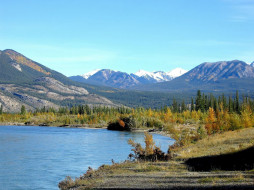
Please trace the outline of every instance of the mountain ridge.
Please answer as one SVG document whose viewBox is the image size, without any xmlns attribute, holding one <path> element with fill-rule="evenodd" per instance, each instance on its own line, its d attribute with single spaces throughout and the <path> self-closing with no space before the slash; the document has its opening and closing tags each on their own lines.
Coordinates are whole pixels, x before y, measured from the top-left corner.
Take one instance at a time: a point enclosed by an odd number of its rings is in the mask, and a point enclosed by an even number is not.
<svg viewBox="0 0 254 190">
<path fill-rule="evenodd" d="M 169 81 L 177 77 L 178 77 L 187 72 L 186 70 L 179 68 L 174 69 L 168 72 L 160 71 L 150 72 L 142 70 L 137 71 L 139 72 L 129 74 L 125 72 L 118 71 L 114 71 L 109 69 L 99 69 L 92 71 L 89 72 L 82 75 L 75 76 L 71 76 L 70 78 L 75 81 L 88 83 L 89 84 L 93 84 L 102 85 L 120 88 L 126 89 L 139 85 L 153 83 L 168 81 Z"/>
</svg>

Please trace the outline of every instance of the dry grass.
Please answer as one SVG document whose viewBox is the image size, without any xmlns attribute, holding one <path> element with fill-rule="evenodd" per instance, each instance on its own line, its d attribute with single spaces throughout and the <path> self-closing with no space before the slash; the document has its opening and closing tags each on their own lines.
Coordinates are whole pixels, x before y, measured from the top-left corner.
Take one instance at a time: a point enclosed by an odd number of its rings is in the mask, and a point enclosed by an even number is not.
<svg viewBox="0 0 254 190">
<path fill-rule="evenodd" d="M 177 154 L 177 158 L 180 159 L 185 159 L 194 157 L 198 157 L 210 155 L 218 155 L 222 154 L 229 153 L 245 149 L 254 145 L 254 128 L 248 128 L 239 130 L 235 131 L 232 131 L 226 132 L 222 134 L 217 134 L 209 136 L 206 138 L 199 141 L 195 144 L 191 144 L 187 146 L 177 149 L 175 153 Z"/>
</svg>

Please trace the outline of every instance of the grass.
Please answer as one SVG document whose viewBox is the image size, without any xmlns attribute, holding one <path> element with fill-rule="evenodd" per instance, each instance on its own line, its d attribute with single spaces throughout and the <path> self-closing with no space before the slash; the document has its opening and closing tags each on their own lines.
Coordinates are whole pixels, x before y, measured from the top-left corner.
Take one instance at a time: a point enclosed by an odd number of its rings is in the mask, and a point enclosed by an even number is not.
<svg viewBox="0 0 254 190">
<path fill-rule="evenodd" d="M 154 164 L 147 162 L 149 163 L 143 162 L 145 163 L 140 163 L 136 166 L 139 166 L 133 170 L 136 172 L 153 172 L 162 171 L 166 171 L 167 169 L 168 168 L 164 166 L 160 166 L 152 165 Z"/>
<path fill-rule="evenodd" d="M 240 182 L 244 182 L 245 180 L 245 179 L 244 175 L 240 174 L 236 174 L 238 175 L 227 177 L 222 177 L 224 178 L 218 177 L 207 177 L 199 179 L 198 182 L 199 183 L 203 184 L 208 183 L 216 184 L 217 183 L 225 183 Z"/>
<path fill-rule="evenodd" d="M 197 142 L 198 143 L 188 145 L 175 150 L 175 154 L 176 154 L 178 159 L 186 159 L 194 157 L 198 157 L 212 155 L 217 155 L 234 152 L 245 149 L 254 145 L 254 128 L 245 128 L 247 129 L 243 129 L 235 131 L 229 131 L 222 134 L 217 134 L 209 136 L 208 137 Z"/>
</svg>

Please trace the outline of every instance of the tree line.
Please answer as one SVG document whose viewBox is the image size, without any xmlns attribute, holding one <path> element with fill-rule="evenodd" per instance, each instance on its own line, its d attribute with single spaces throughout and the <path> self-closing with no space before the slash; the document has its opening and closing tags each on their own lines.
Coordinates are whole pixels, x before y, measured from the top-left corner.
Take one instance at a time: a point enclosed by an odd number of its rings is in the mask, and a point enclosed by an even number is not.
<svg viewBox="0 0 254 190">
<path fill-rule="evenodd" d="M 184 101 L 178 102 L 174 99 L 172 104 L 169 106 L 165 106 L 159 109 L 155 109 L 140 107 L 136 108 L 123 107 L 90 106 L 88 105 L 78 105 L 70 107 L 60 107 L 59 109 L 43 107 L 32 112 L 25 109 L 25 106 L 22 106 L 20 113 L 16 114 L 6 113 L 3 112 L 3 107 L 0 108 L 0 122 L 4 123 L 12 122 L 33 124 L 34 125 L 44 124 L 49 125 L 85 125 L 83 124 L 92 125 L 107 126 L 109 123 L 118 122 L 123 125 L 123 121 L 130 121 L 135 128 L 152 128 L 167 131 L 176 134 L 175 139 L 190 140 L 194 138 L 201 138 L 205 135 L 208 135 L 229 130 L 234 130 L 254 126 L 254 119 L 253 115 L 254 111 L 254 102 L 249 96 L 244 96 L 240 99 L 237 90 L 234 97 L 226 97 L 223 95 L 216 97 L 211 94 L 204 94 L 199 90 L 194 98 L 191 99 L 191 102 L 186 104 Z M 186 126 L 192 126 L 183 128 L 181 125 Z M 189 129 L 195 127 L 195 131 Z M 192 136 L 188 135 L 192 133 Z"/>
</svg>

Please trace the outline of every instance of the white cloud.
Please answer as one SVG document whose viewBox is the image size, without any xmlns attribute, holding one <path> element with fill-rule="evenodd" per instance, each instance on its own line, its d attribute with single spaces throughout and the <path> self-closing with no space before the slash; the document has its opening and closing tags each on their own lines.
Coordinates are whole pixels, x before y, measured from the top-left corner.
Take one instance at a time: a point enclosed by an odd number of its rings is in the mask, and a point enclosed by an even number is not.
<svg viewBox="0 0 254 190">
<path fill-rule="evenodd" d="M 254 21 L 254 1 L 252 0 L 222 0 L 227 3 L 232 9 L 233 13 L 230 17 L 230 21 L 235 22 L 243 22 Z"/>
</svg>

